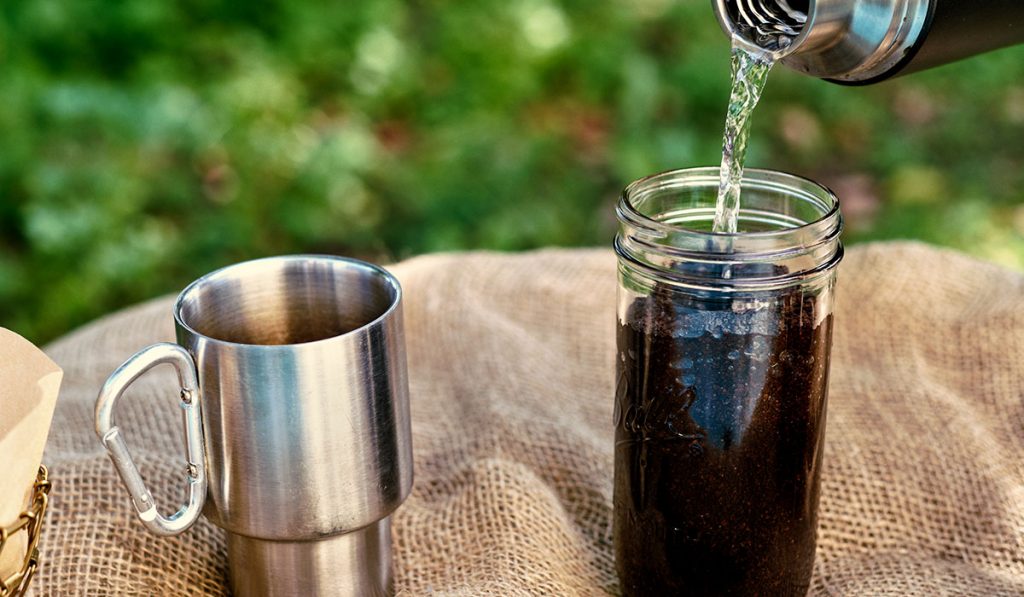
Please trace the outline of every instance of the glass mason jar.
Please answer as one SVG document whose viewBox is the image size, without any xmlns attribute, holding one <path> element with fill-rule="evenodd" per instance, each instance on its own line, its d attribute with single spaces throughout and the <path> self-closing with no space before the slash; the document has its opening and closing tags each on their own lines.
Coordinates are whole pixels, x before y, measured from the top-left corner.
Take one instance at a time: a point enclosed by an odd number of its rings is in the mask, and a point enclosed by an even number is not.
<svg viewBox="0 0 1024 597">
<path fill-rule="evenodd" d="M 744 175 L 737 234 L 711 233 L 719 181 L 718 167 L 670 171 L 636 181 L 626 188 L 616 209 L 621 228 L 615 240 L 619 278 L 615 439 L 614 538 L 617 569 L 624 595 L 805 595 L 813 566 L 826 406 L 836 268 L 843 255 L 839 206 L 833 192 L 811 181 L 781 172 L 748 169 Z"/>
</svg>

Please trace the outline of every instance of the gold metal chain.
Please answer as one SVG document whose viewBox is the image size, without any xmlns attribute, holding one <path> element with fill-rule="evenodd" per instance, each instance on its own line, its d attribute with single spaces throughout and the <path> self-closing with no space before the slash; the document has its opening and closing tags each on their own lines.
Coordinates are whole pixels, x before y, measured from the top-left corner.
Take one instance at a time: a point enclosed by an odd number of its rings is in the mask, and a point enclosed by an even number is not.
<svg viewBox="0 0 1024 597">
<path fill-rule="evenodd" d="M 38 545 L 49 494 L 51 487 L 51 483 L 48 478 L 48 469 L 41 465 L 33 489 L 32 502 L 28 509 L 20 514 L 17 522 L 5 528 L 0 528 L 0 555 L 9 543 L 9 539 L 17 533 L 23 531 L 27 534 L 28 544 L 24 561 L 20 569 L 5 579 L 0 579 L 0 597 L 17 597 L 25 594 L 32 578 L 38 567 L 39 554 Z"/>
</svg>

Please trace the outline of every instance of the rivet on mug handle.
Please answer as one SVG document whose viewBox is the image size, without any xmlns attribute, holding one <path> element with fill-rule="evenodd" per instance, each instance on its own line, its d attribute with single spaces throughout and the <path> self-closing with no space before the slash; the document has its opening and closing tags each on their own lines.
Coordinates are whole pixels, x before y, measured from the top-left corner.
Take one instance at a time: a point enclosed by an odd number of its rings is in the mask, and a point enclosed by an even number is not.
<svg viewBox="0 0 1024 597">
<path fill-rule="evenodd" d="M 205 468 L 205 449 L 202 428 L 200 399 L 195 365 L 189 353 L 180 346 L 170 343 L 158 343 L 143 349 L 127 360 L 109 376 L 98 396 L 95 411 L 96 431 L 130 494 L 135 508 L 144 525 L 153 533 L 164 536 L 176 535 L 188 529 L 198 518 L 203 508 L 207 491 L 207 478 Z M 119 428 L 112 421 L 114 406 L 128 386 L 154 366 L 165 363 L 173 365 L 176 370 L 180 386 L 187 450 L 188 503 L 184 505 L 174 514 L 166 518 L 160 514 L 130 454 Z"/>
</svg>

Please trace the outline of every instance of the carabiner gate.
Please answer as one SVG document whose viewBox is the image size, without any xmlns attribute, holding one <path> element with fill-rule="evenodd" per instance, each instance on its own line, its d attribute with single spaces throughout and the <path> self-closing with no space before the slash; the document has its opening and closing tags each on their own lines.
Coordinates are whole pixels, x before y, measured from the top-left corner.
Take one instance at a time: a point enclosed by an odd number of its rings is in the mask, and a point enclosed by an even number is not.
<svg viewBox="0 0 1024 597">
<path fill-rule="evenodd" d="M 205 449 L 202 425 L 200 396 L 196 371 L 192 358 L 185 349 L 173 343 L 158 343 L 143 349 L 130 358 L 110 375 L 99 394 L 95 408 L 96 431 L 129 492 L 139 517 L 147 528 L 156 535 L 171 536 L 187 530 L 198 518 L 203 508 L 207 491 L 207 480 L 205 464 Z M 115 405 L 128 386 L 154 366 L 166 363 L 175 367 L 179 382 L 187 451 L 186 471 L 188 487 L 188 502 L 170 517 L 164 517 L 157 509 L 152 496 L 130 454 L 123 436 L 112 420 Z"/>
</svg>

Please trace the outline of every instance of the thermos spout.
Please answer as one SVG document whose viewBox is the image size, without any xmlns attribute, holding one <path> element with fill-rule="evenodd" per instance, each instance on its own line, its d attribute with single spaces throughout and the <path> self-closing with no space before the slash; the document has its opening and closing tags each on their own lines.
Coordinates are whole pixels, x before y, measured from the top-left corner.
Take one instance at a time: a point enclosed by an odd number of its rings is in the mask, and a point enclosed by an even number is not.
<svg viewBox="0 0 1024 597">
<path fill-rule="evenodd" d="M 969 2 L 962 0 L 712 0 L 715 13 L 724 31 L 741 45 L 767 53 L 799 72 L 845 84 L 866 84 L 944 64 L 983 52 L 1024 42 L 1024 0 L 980 0 Z"/>
</svg>

